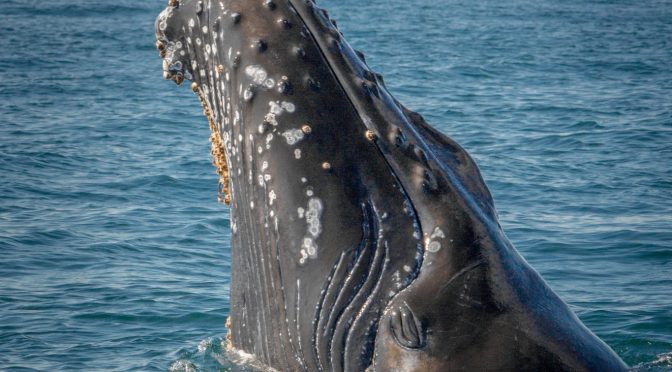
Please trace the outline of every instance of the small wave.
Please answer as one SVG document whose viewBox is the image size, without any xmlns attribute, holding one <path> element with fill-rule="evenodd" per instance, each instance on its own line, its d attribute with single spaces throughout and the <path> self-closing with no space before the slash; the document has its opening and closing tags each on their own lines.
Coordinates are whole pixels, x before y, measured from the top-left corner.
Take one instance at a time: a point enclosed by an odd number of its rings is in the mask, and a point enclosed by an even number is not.
<svg viewBox="0 0 672 372">
<path fill-rule="evenodd" d="M 197 370 L 196 366 L 191 362 L 187 360 L 177 360 L 171 366 L 170 365 L 169 372 L 196 372 Z"/>
<path fill-rule="evenodd" d="M 662 353 L 657 356 L 656 359 L 650 362 L 641 363 L 631 369 L 631 371 L 636 372 L 640 372 L 648 371 L 646 372 L 655 371 L 653 372 L 661 371 L 659 372 L 668 371 L 672 371 L 672 351 L 670 352 Z"/>
<path fill-rule="evenodd" d="M 255 371 L 264 372 L 278 372 L 277 370 L 271 367 L 264 364 L 260 361 L 253 355 L 237 349 L 230 349 L 226 353 L 230 361 L 241 367 L 248 367 Z"/>
<path fill-rule="evenodd" d="M 227 340 L 223 337 L 208 337 L 198 343 L 195 349 L 188 350 L 180 352 L 180 358 L 174 361 L 169 368 L 169 372 L 194 372 L 200 370 L 220 370 L 232 372 L 278 372 L 278 371 L 264 364 L 253 355 L 237 349 L 227 349 Z"/>
</svg>

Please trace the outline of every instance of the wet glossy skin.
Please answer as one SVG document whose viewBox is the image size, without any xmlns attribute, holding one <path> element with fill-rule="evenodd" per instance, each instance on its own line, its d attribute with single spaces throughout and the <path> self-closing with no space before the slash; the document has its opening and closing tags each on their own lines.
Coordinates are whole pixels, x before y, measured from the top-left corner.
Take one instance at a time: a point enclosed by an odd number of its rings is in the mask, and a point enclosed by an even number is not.
<svg viewBox="0 0 672 372">
<path fill-rule="evenodd" d="M 362 55 L 349 47 L 325 12 L 309 1 L 204 1 L 173 1 L 157 20 L 157 44 L 164 60 L 164 76 L 179 83 L 189 79 L 203 103 L 213 131 L 215 161 L 224 186 L 224 199 L 230 200 L 233 238 L 230 333 L 231 347 L 253 354 L 263 363 L 280 370 L 416 371 L 476 370 L 623 370 L 625 366 L 610 348 L 589 332 L 518 254 L 500 229 L 492 200 L 474 162 L 460 146 L 428 126 L 420 116 L 403 108 L 385 89 L 381 77 L 368 69 Z"/>
</svg>

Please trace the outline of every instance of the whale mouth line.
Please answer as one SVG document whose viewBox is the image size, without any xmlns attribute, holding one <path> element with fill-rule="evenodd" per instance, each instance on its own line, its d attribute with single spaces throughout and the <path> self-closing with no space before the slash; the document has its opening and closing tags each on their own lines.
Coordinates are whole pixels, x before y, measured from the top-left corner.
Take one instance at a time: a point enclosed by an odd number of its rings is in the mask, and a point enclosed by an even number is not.
<svg viewBox="0 0 672 372">
<path fill-rule="evenodd" d="M 209 107 L 205 93 L 197 83 L 193 81 L 194 77 L 190 71 L 191 66 L 186 63 L 191 57 L 186 53 L 174 60 L 175 54 L 179 48 L 180 40 L 173 41 L 168 38 L 165 32 L 167 26 L 166 22 L 181 5 L 179 0 L 169 0 L 168 5 L 160 14 L 156 21 L 155 27 L 156 31 L 156 47 L 163 62 L 163 79 L 174 81 L 179 87 L 185 80 L 192 81 L 191 88 L 198 98 L 204 110 L 204 115 L 207 119 L 210 132 L 209 140 L 211 144 L 210 152 L 212 159 L 212 163 L 218 176 L 217 199 L 219 203 L 230 205 L 232 201 L 232 196 L 230 184 L 230 164 L 221 131 L 213 115 L 213 108 Z M 223 67 L 218 65 L 217 70 L 221 75 Z M 210 24 L 209 11 L 207 24 Z"/>
</svg>

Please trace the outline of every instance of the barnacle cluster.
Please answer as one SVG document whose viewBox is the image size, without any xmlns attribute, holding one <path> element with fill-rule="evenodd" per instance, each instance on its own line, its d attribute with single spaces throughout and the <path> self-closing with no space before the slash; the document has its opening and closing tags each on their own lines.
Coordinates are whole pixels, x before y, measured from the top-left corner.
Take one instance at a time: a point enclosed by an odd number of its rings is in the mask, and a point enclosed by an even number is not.
<svg viewBox="0 0 672 372">
<path fill-rule="evenodd" d="M 208 120 L 211 132 L 210 138 L 211 146 L 211 152 L 213 164 L 219 177 L 218 201 L 229 205 L 231 202 L 231 196 L 229 182 L 229 172 L 224 144 L 211 112 L 201 91 L 196 83 L 192 83 L 192 89 L 198 96 L 204 109 L 204 113 Z"/>
</svg>

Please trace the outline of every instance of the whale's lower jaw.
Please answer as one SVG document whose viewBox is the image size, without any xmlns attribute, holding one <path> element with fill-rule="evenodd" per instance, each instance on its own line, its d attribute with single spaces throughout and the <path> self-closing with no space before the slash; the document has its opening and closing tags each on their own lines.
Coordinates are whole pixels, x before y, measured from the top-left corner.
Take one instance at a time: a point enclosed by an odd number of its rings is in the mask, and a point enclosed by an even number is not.
<svg viewBox="0 0 672 372">
<path fill-rule="evenodd" d="M 474 162 L 460 146 L 428 125 L 420 115 L 404 108 L 387 92 L 381 76 L 367 68 L 363 55 L 350 47 L 326 13 L 311 1 L 295 0 L 173 0 L 157 20 L 157 46 L 164 61 L 164 77 L 180 84 L 188 79 L 201 100 L 212 131 L 213 157 L 220 178 L 222 200 L 231 204 L 232 257 L 231 310 L 228 337 L 229 347 L 254 356 L 261 363 L 279 370 L 418 371 L 464 369 L 524 370 L 531 369 L 558 370 L 625 369 L 620 359 L 585 327 L 516 252 L 499 227 L 493 202 Z"/>
</svg>

